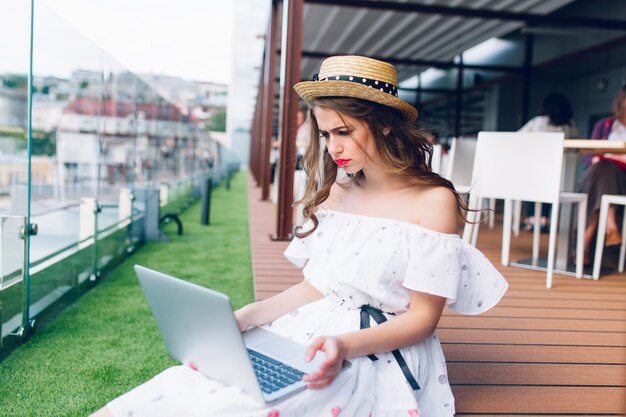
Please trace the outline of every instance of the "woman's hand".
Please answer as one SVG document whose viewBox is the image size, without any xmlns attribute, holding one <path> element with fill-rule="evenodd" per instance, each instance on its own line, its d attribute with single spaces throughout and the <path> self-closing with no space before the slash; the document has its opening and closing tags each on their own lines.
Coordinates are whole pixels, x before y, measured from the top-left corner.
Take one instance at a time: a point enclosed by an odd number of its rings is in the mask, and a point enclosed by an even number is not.
<svg viewBox="0 0 626 417">
<path fill-rule="evenodd" d="M 343 341 L 338 337 L 331 337 L 324 336 L 315 338 L 309 346 L 305 354 L 305 361 L 310 362 L 315 356 L 318 351 L 326 353 L 326 358 L 321 364 L 318 370 L 310 374 L 304 376 L 303 380 L 309 382 L 308 388 L 319 389 L 330 385 L 340 371 L 347 354 L 347 350 Z"/>
<path fill-rule="evenodd" d="M 241 332 L 245 332 L 250 326 L 254 326 L 256 324 L 252 320 L 251 307 L 252 303 L 241 308 L 234 312 L 235 317 L 237 321 Z"/>
</svg>

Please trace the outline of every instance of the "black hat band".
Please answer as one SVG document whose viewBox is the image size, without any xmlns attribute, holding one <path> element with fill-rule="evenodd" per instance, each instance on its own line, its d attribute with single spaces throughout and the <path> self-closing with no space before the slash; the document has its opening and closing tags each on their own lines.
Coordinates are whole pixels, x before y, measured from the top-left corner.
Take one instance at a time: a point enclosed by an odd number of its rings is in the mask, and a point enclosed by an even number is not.
<svg viewBox="0 0 626 417">
<path fill-rule="evenodd" d="M 395 97 L 398 97 L 397 87 L 396 85 L 378 80 L 355 76 L 339 75 L 319 79 L 318 74 L 314 74 L 313 79 L 315 81 L 344 81 L 353 82 L 359 84 L 364 85 L 370 88 L 375 88 L 380 91 L 387 93 Z"/>
</svg>

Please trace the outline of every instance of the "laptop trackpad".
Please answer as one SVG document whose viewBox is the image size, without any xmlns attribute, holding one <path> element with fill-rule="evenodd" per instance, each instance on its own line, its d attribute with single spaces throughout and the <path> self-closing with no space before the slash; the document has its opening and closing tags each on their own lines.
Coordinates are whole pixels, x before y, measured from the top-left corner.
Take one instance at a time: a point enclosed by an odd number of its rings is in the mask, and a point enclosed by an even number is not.
<svg viewBox="0 0 626 417">
<path fill-rule="evenodd" d="M 279 359 L 285 362 L 290 362 L 299 361 L 303 360 L 304 355 L 302 350 L 298 349 L 290 349 L 284 340 L 273 340 L 257 345 L 256 349 L 260 352 L 264 353 L 271 357 Z"/>
<path fill-rule="evenodd" d="M 325 356 L 325 355 L 319 351 L 314 360 L 309 363 L 304 362 L 304 357 L 306 350 L 306 346 L 295 342 L 287 338 L 261 328 L 254 328 L 244 333 L 244 338 L 247 346 L 257 351 L 266 355 L 277 359 L 287 364 L 298 368 L 309 373 L 318 369 Z"/>
</svg>

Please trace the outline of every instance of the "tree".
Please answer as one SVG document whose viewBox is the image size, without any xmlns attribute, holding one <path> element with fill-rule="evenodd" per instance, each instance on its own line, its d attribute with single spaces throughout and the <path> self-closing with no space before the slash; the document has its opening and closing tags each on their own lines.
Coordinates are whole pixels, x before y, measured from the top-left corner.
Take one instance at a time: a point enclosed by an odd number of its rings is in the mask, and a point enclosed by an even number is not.
<svg viewBox="0 0 626 417">
<path fill-rule="evenodd" d="M 216 109 L 213 113 L 209 121 L 208 127 L 210 131 L 214 131 L 225 132 L 226 130 L 226 109 Z"/>
<path fill-rule="evenodd" d="M 18 74 L 7 74 L 2 77 L 2 84 L 7 88 L 14 88 L 25 87 L 28 82 L 28 78 L 26 75 Z"/>
</svg>

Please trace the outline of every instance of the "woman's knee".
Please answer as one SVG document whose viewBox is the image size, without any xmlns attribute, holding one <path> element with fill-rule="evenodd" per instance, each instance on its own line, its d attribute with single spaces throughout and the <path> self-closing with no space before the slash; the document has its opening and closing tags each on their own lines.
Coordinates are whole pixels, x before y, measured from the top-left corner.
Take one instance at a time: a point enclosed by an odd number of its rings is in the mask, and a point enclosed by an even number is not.
<svg viewBox="0 0 626 417">
<path fill-rule="evenodd" d="M 576 188 L 577 192 L 591 193 L 598 183 L 616 177 L 617 175 L 621 175 L 621 170 L 618 166 L 607 160 L 601 160 L 590 167 L 584 174 L 580 183 Z"/>
<path fill-rule="evenodd" d="M 592 165 L 588 174 L 602 177 L 607 176 L 616 176 L 621 174 L 621 168 L 616 164 L 608 160 L 604 159 Z"/>
</svg>

